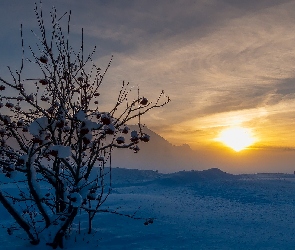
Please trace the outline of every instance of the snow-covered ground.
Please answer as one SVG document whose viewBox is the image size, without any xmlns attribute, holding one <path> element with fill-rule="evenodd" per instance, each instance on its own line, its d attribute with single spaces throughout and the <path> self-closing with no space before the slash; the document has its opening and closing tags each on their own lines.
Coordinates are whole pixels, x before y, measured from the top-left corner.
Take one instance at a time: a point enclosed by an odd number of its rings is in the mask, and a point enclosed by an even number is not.
<svg viewBox="0 0 295 250">
<path fill-rule="evenodd" d="M 96 231 L 91 235 L 87 234 L 85 218 L 79 218 L 73 226 L 71 236 L 65 243 L 65 249 L 111 249 L 129 249 L 269 249 L 295 249 L 295 175 L 279 174 L 231 175 L 216 169 L 201 171 L 184 171 L 172 174 L 162 174 L 152 171 L 120 169 L 113 169 L 113 191 L 105 206 L 120 213 L 132 215 L 136 212 L 136 217 L 147 218 L 154 218 L 154 223 L 144 226 L 145 219 L 137 220 L 115 214 L 103 213 L 97 215 L 93 225 Z M 50 248 L 43 245 L 33 246 L 21 239 L 23 235 L 20 230 L 14 232 L 10 237 L 7 233 L 7 226 L 13 222 L 1 205 L 0 210 L 0 235 L 1 249 L 29 249 L 44 250 Z M 82 229 L 79 235 L 77 230 L 79 221 Z"/>
</svg>

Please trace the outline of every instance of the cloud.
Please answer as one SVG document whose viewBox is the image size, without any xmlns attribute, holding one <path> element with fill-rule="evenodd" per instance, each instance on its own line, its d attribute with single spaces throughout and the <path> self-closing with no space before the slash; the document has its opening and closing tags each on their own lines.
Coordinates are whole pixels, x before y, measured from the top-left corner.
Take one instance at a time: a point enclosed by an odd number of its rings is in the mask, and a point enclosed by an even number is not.
<svg viewBox="0 0 295 250">
<path fill-rule="evenodd" d="M 227 126 L 235 121 L 256 126 L 270 127 L 277 130 L 290 128 L 295 90 L 294 84 L 295 76 L 295 33 L 291 31 L 295 28 L 295 1 L 279 1 L 271 0 L 253 1 L 214 0 L 150 1 L 143 0 L 123 2 L 101 1 L 64 1 L 62 5 L 59 1 L 50 0 L 43 5 L 49 8 L 53 2 L 61 12 L 72 8 L 72 26 L 73 38 L 78 40 L 73 42 L 78 46 L 81 30 L 83 26 L 86 45 L 98 44 L 98 53 L 94 61 L 100 66 L 107 65 L 110 55 L 114 53 L 114 61 L 106 77 L 105 86 L 106 95 L 102 95 L 101 104 L 108 107 L 115 98 L 123 80 L 129 81 L 134 88 L 140 87 L 141 93 L 152 100 L 163 88 L 173 101 L 161 110 L 157 110 L 146 116 L 147 125 L 168 136 L 175 137 L 172 131 L 189 131 L 198 138 L 194 131 L 203 131 L 199 138 L 208 138 L 217 131 L 207 132 L 208 128 Z M 293 130 L 288 130 L 285 135 L 294 136 Z M 21 7 L 16 10 L 16 14 L 20 11 Z M 185 140 L 190 140 L 188 135 Z"/>
<path fill-rule="evenodd" d="M 190 116 L 206 115 L 207 113 L 222 112 L 233 110 L 257 108 L 268 97 L 272 91 L 277 90 L 273 95 L 273 101 L 276 95 L 286 96 L 286 86 L 283 82 L 293 78 L 294 72 L 294 55 L 293 42 L 295 37 L 290 31 L 290 27 L 295 24 L 293 19 L 290 15 L 294 8 L 294 3 L 262 8 L 255 12 L 247 11 L 243 16 L 225 20 L 219 24 L 209 23 L 204 27 L 211 32 L 205 32 L 200 36 L 189 28 L 165 37 L 165 42 L 162 37 L 152 37 L 155 39 L 152 44 L 148 42 L 140 44 L 132 51 L 128 51 L 128 54 L 120 53 L 115 55 L 115 62 L 112 69 L 117 78 L 127 79 L 140 86 L 146 91 L 151 93 L 160 86 L 169 93 L 173 101 L 170 106 L 171 110 L 178 111 L 170 115 L 168 111 L 164 116 L 169 122 L 172 118 L 177 122 L 190 119 Z M 289 90 L 294 93 L 294 89 L 289 83 Z"/>
</svg>

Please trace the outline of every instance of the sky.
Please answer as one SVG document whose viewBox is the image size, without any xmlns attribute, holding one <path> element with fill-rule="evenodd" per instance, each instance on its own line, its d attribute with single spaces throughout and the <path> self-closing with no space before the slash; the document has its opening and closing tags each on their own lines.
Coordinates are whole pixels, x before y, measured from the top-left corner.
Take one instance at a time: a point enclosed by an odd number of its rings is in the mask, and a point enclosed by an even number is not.
<svg viewBox="0 0 295 250">
<path fill-rule="evenodd" d="M 99 47 L 94 61 L 104 69 L 113 54 L 114 59 L 105 81 L 108 91 L 102 98 L 101 103 L 107 107 L 114 102 L 123 80 L 128 81 L 135 89 L 140 88 L 141 93 L 150 100 L 155 100 L 163 88 L 172 101 L 163 108 L 155 110 L 146 116 L 143 121 L 148 127 L 175 145 L 188 144 L 194 150 L 222 150 L 222 144 L 216 140 L 222 131 L 230 127 L 238 126 L 250 129 L 256 140 L 247 150 L 262 150 L 264 157 L 275 153 L 278 164 L 281 157 L 291 169 L 295 156 L 295 41 L 295 1 L 287 0 L 193 0 L 143 0 L 113 1 L 99 0 L 72 1 L 43 0 L 43 9 L 48 26 L 51 26 L 48 17 L 52 6 L 56 7 L 60 16 L 67 11 L 72 10 L 71 26 L 73 46 L 79 47 L 82 27 L 84 29 L 85 45 L 90 51 L 95 44 Z M 6 66 L 19 67 L 21 54 L 19 33 L 20 23 L 24 26 L 25 45 L 37 42 L 30 30 L 38 30 L 34 12 L 34 1 L 0 0 L 0 71 L 2 77 L 9 77 Z M 284 155 L 287 150 L 289 159 Z"/>
</svg>

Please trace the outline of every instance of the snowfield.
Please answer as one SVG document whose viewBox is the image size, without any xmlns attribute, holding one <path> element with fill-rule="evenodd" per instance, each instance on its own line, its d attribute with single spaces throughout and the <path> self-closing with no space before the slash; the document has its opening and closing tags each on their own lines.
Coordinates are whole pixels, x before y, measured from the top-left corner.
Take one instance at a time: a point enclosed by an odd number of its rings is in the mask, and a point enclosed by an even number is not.
<svg viewBox="0 0 295 250">
<path fill-rule="evenodd" d="M 184 171 L 171 174 L 162 174 L 155 171 L 113 168 L 113 191 L 105 204 L 105 208 L 110 208 L 119 213 L 130 215 L 141 219 L 132 219 L 122 215 L 103 213 L 96 215 L 93 225 L 95 233 L 88 235 L 84 216 L 78 217 L 74 224 L 70 235 L 65 242 L 65 249 L 102 249 L 118 250 L 147 249 L 238 249 L 294 249 L 295 243 L 295 175 L 285 174 L 269 174 L 235 175 L 228 174 L 218 169 L 212 169 L 201 171 Z M 13 230 L 12 235 L 8 235 L 7 229 L 13 222 L 10 216 L 1 206 L 0 214 L 1 222 L 0 232 L 1 249 L 28 249 L 43 250 L 52 248 L 42 245 L 32 246 L 28 241 L 21 239 L 25 236 L 21 230 Z M 15 189 L 12 184 L 9 189 Z"/>
</svg>

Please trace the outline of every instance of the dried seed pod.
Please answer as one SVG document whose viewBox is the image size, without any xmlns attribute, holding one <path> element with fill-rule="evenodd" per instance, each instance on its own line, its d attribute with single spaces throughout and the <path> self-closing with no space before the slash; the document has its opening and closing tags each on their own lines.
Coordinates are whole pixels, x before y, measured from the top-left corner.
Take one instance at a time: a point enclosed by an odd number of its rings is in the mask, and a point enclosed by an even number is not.
<svg viewBox="0 0 295 250">
<path fill-rule="evenodd" d="M 105 125 L 109 125 L 111 123 L 111 119 L 108 114 L 103 114 L 101 117 L 101 122 Z"/>
<path fill-rule="evenodd" d="M 123 137 L 118 137 L 116 140 L 117 143 L 119 144 L 123 144 L 125 142 L 125 138 Z"/>
<path fill-rule="evenodd" d="M 43 84 L 41 85 L 45 85 L 49 84 L 49 81 L 46 79 L 42 79 L 38 81 L 40 82 L 39 83 Z"/>
<path fill-rule="evenodd" d="M 139 139 L 137 131 L 135 131 L 135 130 L 131 132 L 131 139 L 130 140 L 135 143 L 137 143 Z"/>
<path fill-rule="evenodd" d="M 106 125 L 104 129 L 106 134 L 114 134 L 115 130 L 115 127 L 111 124 L 107 125 Z"/>
<path fill-rule="evenodd" d="M 62 120 L 58 120 L 56 124 L 57 127 L 59 128 L 63 128 L 65 124 L 66 123 Z"/>
<path fill-rule="evenodd" d="M 124 129 L 122 131 L 123 134 L 127 134 L 129 131 L 129 127 L 125 126 L 127 127 L 124 127 Z"/>
<path fill-rule="evenodd" d="M 81 135 L 85 135 L 89 133 L 90 132 L 88 128 L 86 127 L 85 127 L 81 129 L 80 132 Z"/>
<path fill-rule="evenodd" d="M 15 104 L 8 102 L 4 105 L 9 108 L 13 108 L 15 106 L 13 105 Z"/>
<path fill-rule="evenodd" d="M 143 97 L 140 102 L 141 105 L 147 105 L 148 101 L 148 99 L 144 97 Z"/>
<path fill-rule="evenodd" d="M 82 139 L 83 143 L 87 145 L 90 143 L 90 142 L 89 138 L 84 136 Z"/>
<path fill-rule="evenodd" d="M 25 99 L 21 96 L 18 96 L 17 99 L 17 101 L 23 101 Z"/>
<path fill-rule="evenodd" d="M 48 58 L 44 55 L 39 58 L 40 62 L 45 63 L 43 64 L 47 64 L 48 60 Z"/>
<path fill-rule="evenodd" d="M 16 164 L 16 166 L 19 166 L 24 165 L 25 161 L 24 159 L 20 158 L 18 158 Z"/>
<path fill-rule="evenodd" d="M 8 125 L 11 121 L 10 117 L 8 116 L 3 116 L 2 119 L 3 119 L 4 125 Z"/>
<path fill-rule="evenodd" d="M 17 126 L 19 127 L 23 126 L 24 122 L 22 120 L 18 120 L 20 121 L 17 121 Z"/>
<path fill-rule="evenodd" d="M 68 126 L 67 126 L 63 128 L 64 133 L 65 132 L 69 132 L 70 131 L 70 127 Z"/>
<path fill-rule="evenodd" d="M 150 136 L 146 134 L 143 134 L 140 138 L 140 140 L 144 142 L 148 142 L 150 140 Z"/>
<path fill-rule="evenodd" d="M 49 97 L 41 96 L 40 100 L 41 98 L 41 101 L 48 101 L 49 99 Z"/>
<path fill-rule="evenodd" d="M 58 151 L 56 150 L 53 150 L 49 151 L 49 154 L 55 157 L 57 157 L 58 153 Z"/>
<path fill-rule="evenodd" d="M 53 114 L 54 111 L 54 107 L 53 106 L 49 108 L 48 107 L 47 111 L 49 114 Z"/>
<path fill-rule="evenodd" d="M 35 136 L 32 140 L 33 143 L 37 143 L 41 145 L 42 144 L 42 140 L 40 138 L 36 137 Z"/>
<path fill-rule="evenodd" d="M 27 96 L 26 99 L 28 101 L 34 102 L 32 101 L 34 101 L 34 97 L 33 94 L 31 94 Z"/>
</svg>

